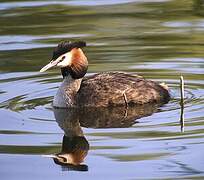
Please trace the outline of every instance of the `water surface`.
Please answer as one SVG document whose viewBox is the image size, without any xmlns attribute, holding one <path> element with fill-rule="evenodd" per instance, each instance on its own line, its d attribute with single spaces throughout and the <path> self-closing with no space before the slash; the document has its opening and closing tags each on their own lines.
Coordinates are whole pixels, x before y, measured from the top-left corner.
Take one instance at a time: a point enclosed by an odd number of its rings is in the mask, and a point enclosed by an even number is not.
<svg viewBox="0 0 204 180">
<path fill-rule="evenodd" d="M 204 172 L 204 85 L 204 5 L 202 0 L 183 0 L 179 1 L 173 0 L 105 0 L 91 1 L 87 0 L 63 1 L 11 1 L 1 0 L 0 5 L 0 113 L 1 120 L 0 125 L 0 176 L 4 179 L 65 179 L 69 178 L 82 179 L 134 179 L 204 179 Z M 50 60 L 53 48 L 62 40 L 85 40 L 88 45 L 84 50 L 89 60 L 89 69 L 87 75 L 103 71 L 111 71 L 115 70 L 136 73 L 146 78 L 160 82 L 165 82 L 171 90 L 172 99 L 169 103 L 161 107 L 151 108 L 145 108 L 139 111 L 130 111 L 127 117 L 126 110 L 108 111 L 99 111 L 97 115 L 90 111 L 85 118 L 81 118 L 80 123 L 77 127 L 89 144 L 89 151 L 83 163 L 88 166 L 88 171 L 82 172 L 75 169 L 61 167 L 50 158 L 41 156 L 61 152 L 62 140 L 65 133 L 62 125 L 56 119 L 51 104 L 53 98 L 62 79 L 57 69 L 44 73 L 39 73 L 40 68 Z M 180 74 L 184 76 L 185 82 L 185 102 L 184 115 L 185 123 L 184 132 L 181 132 L 180 121 L 180 107 L 179 78 Z M 117 114 L 117 118 L 113 118 L 113 114 Z"/>
</svg>

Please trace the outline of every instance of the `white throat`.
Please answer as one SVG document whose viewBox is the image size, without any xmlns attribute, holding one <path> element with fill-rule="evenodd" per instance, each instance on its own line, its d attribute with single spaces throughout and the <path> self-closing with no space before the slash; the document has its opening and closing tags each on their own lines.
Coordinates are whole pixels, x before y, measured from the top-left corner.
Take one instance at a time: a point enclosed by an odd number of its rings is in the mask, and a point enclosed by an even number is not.
<svg viewBox="0 0 204 180">
<path fill-rule="evenodd" d="M 62 83 L 59 88 L 56 95 L 55 96 L 53 102 L 53 106 L 55 107 L 62 108 L 73 107 L 77 106 L 76 101 L 76 96 L 81 84 L 82 78 L 80 79 L 74 79 L 69 75 L 67 76 L 65 76 Z"/>
</svg>

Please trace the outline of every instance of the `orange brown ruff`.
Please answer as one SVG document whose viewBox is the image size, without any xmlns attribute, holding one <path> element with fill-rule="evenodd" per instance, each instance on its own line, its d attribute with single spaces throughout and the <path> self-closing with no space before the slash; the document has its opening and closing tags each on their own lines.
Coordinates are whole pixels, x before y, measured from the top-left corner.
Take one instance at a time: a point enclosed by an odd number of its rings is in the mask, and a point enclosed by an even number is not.
<svg viewBox="0 0 204 180">
<path fill-rule="evenodd" d="M 76 79 L 81 78 L 86 74 L 88 67 L 88 62 L 86 57 L 83 52 L 80 48 L 75 48 L 71 50 L 72 57 L 70 66 L 71 72 L 70 72 L 72 76 L 72 77 Z"/>
</svg>

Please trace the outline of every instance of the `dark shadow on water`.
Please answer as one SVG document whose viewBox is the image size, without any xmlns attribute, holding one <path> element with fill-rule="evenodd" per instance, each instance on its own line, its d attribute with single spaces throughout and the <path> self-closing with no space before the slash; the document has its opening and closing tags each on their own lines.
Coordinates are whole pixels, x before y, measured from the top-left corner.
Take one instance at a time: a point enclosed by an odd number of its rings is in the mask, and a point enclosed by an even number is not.
<svg viewBox="0 0 204 180">
<path fill-rule="evenodd" d="M 63 171 L 67 170 L 84 171 L 88 171 L 88 165 L 82 164 L 86 157 L 88 153 L 89 148 L 89 144 L 86 138 L 83 133 L 82 127 L 93 128 L 125 128 L 130 127 L 137 122 L 136 120 L 143 117 L 148 116 L 152 114 L 157 111 L 159 105 L 153 104 L 151 105 L 146 105 L 130 107 L 126 108 L 126 107 L 102 108 L 93 108 L 71 109 L 65 109 L 53 108 L 55 118 L 57 122 L 60 127 L 64 132 L 61 151 L 55 155 L 51 155 L 54 161 L 57 165 L 61 165 Z"/>
<path fill-rule="evenodd" d="M 150 104 L 146 105 L 136 106 L 125 108 L 127 107 L 123 107 L 103 108 L 84 108 L 77 112 L 80 123 L 82 127 L 93 128 L 125 128 L 130 127 L 136 123 L 137 122 L 136 120 L 146 116 L 149 116 L 158 111 L 158 105 L 154 104 L 150 105 Z"/>
</svg>

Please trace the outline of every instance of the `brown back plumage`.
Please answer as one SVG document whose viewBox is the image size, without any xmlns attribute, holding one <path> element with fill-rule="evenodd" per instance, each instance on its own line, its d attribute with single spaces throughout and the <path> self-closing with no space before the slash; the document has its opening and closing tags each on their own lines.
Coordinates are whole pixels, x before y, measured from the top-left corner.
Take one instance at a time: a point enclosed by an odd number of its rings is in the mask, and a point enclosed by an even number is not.
<svg viewBox="0 0 204 180">
<path fill-rule="evenodd" d="M 145 79 L 139 76 L 126 73 L 118 72 L 110 72 L 106 73 L 101 73 L 91 76 L 84 78 L 81 85 L 79 92 L 78 91 L 77 104 L 80 106 L 89 106 L 89 107 L 93 106 L 98 107 L 113 106 L 136 105 L 144 104 L 149 103 L 165 103 L 169 101 L 170 97 L 169 92 L 157 83 L 149 80 L 145 80 Z"/>
</svg>

